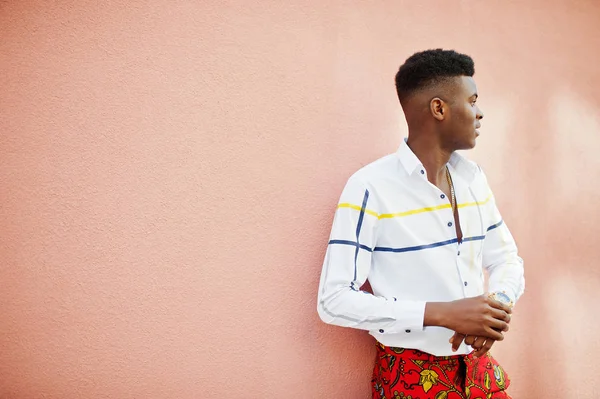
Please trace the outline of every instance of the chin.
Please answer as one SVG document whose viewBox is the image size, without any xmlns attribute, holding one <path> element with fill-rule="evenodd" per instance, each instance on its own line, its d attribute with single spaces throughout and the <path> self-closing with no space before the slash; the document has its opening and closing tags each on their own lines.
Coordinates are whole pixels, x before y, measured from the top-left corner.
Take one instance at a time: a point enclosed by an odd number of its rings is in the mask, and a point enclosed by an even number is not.
<svg viewBox="0 0 600 399">
<path fill-rule="evenodd" d="M 474 141 L 470 142 L 468 142 L 464 143 L 456 148 L 456 150 L 468 150 L 472 149 L 476 146 L 476 142 Z"/>
<path fill-rule="evenodd" d="M 454 140 L 449 147 L 454 149 L 454 151 L 469 150 L 474 148 L 476 144 L 476 138 L 478 138 L 474 135 L 470 137 L 463 137 L 458 140 Z"/>
<path fill-rule="evenodd" d="M 476 131 L 476 134 L 471 137 L 469 141 L 465 144 L 467 144 L 467 148 L 464 149 L 473 149 L 476 145 L 477 139 L 479 135 Z"/>
</svg>

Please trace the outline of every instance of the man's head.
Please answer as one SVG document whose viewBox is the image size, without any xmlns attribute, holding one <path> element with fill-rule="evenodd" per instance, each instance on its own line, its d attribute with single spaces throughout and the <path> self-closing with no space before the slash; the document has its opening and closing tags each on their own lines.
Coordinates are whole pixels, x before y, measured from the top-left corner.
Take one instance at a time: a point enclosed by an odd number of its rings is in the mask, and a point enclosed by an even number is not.
<svg viewBox="0 0 600 399">
<path fill-rule="evenodd" d="M 477 96 L 477 89 L 473 79 L 474 71 L 474 62 L 469 56 L 450 50 L 435 49 L 416 53 L 409 57 L 400 68 L 395 78 L 398 97 L 406 117 L 410 134 L 422 134 L 433 135 L 438 140 L 440 145 L 450 151 L 473 148 L 483 114 L 476 104 Z"/>
</svg>

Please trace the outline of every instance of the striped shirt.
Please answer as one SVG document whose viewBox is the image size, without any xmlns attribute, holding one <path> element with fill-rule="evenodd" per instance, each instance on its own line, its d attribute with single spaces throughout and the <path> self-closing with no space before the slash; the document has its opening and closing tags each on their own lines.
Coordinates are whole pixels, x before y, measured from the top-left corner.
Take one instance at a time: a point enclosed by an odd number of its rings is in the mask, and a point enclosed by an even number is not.
<svg viewBox="0 0 600 399">
<path fill-rule="evenodd" d="M 470 353 L 472 349 L 463 343 L 457 353 L 452 353 L 449 340 L 454 331 L 441 327 L 423 327 L 425 302 L 443 302 L 481 295 L 484 291 L 484 268 L 489 274 L 489 292 L 504 291 L 515 303 L 524 291 L 523 261 L 518 255 L 514 240 L 499 212 L 484 173 L 478 165 L 456 153 L 451 156 L 448 166 L 454 186 L 463 238 L 460 243 L 457 238 L 453 214 L 449 200 L 441 190 L 428 181 L 426 169 L 403 140 L 398 151 L 364 167 L 350 177 L 342 193 L 336 212 L 322 270 L 318 295 L 318 313 L 323 321 L 330 324 L 367 330 L 383 345 L 415 349 L 439 356 Z M 368 278 L 373 294 L 360 290 Z"/>
</svg>

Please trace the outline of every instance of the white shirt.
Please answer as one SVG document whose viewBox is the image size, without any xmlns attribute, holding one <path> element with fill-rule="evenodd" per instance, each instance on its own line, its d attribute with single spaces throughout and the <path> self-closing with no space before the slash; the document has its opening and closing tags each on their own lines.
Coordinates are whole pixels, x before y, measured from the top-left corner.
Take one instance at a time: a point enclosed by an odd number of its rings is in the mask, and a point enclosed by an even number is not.
<svg viewBox="0 0 600 399">
<path fill-rule="evenodd" d="M 484 267 L 489 273 L 489 292 L 504 291 L 515 303 L 524 291 L 523 264 L 512 236 L 502 219 L 484 174 L 478 165 L 456 153 L 451 156 L 448 166 L 453 180 L 463 240 L 458 242 L 450 202 L 441 190 L 428 181 L 426 169 L 403 140 L 398 151 L 364 167 L 350 177 L 341 195 L 335 216 L 321 275 L 318 297 L 318 313 L 323 321 L 330 324 L 367 330 L 383 345 L 415 349 L 439 356 L 470 353 L 472 349 L 463 343 L 457 352 L 453 354 L 449 341 L 454 331 L 441 327 L 423 327 L 425 302 L 443 302 L 481 295 L 484 291 Z M 373 294 L 359 290 L 368 278 Z"/>
</svg>

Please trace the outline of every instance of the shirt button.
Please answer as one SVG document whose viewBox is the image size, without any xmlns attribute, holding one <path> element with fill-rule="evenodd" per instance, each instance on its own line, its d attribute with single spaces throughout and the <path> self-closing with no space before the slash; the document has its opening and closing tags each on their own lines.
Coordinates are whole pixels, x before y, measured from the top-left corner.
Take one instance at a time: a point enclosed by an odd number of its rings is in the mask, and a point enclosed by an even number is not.
<svg viewBox="0 0 600 399">
<path fill-rule="evenodd" d="M 468 282 L 465 281 L 464 284 L 466 286 L 468 286 Z"/>
<path fill-rule="evenodd" d="M 424 170 L 422 170 L 420 171 L 422 175 L 425 174 Z"/>
<path fill-rule="evenodd" d="M 408 329 L 404 331 L 407 333 L 410 333 L 411 331 L 412 330 Z"/>
<path fill-rule="evenodd" d="M 443 194 L 441 194 L 440 197 L 441 199 L 445 199 L 445 195 Z"/>
<path fill-rule="evenodd" d="M 452 222 L 448 222 L 448 225 L 447 223 L 448 227 L 452 227 L 453 223 Z"/>
<path fill-rule="evenodd" d="M 379 330 L 380 333 L 384 333 L 384 330 L 382 329 Z"/>
<path fill-rule="evenodd" d="M 457 255 L 460 256 L 460 251 L 458 251 Z"/>
</svg>

